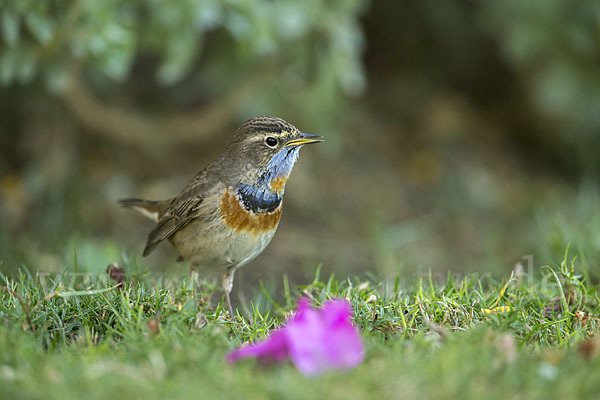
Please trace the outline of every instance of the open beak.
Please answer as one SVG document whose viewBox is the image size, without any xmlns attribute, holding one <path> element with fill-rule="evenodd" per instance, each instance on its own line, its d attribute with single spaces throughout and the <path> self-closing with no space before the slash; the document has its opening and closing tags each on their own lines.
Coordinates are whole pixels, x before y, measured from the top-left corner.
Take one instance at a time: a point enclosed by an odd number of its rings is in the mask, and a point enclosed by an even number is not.
<svg viewBox="0 0 600 400">
<path fill-rule="evenodd" d="M 300 133 L 298 138 L 292 140 L 286 143 L 284 147 L 293 146 L 298 146 L 308 144 L 321 142 L 323 141 L 323 137 L 319 135 L 310 134 L 304 133 Z"/>
</svg>

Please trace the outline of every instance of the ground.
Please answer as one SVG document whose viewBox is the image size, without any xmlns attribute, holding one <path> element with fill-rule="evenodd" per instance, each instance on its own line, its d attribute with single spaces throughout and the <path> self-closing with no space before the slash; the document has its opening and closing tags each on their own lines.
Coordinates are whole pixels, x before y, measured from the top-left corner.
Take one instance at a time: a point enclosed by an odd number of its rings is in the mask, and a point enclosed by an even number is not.
<svg viewBox="0 0 600 400">
<path fill-rule="evenodd" d="M 214 282 L 202 282 L 197 289 L 186 278 L 160 281 L 148 273 L 126 271 L 122 285 L 118 274 L 102 276 L 94 281 L 84 274 L 40 278 L 25 271 L 12 277 L 0 276 L 0 377 L 0 398 L 129 398 L 236 398 L 253 399 L 278 398 L 337 399 L 368 398 L 595 398 L 600 391 L 600 343 L 597 337 L 600 309 L 597 288 L 590 284 L 585 263 L 567 257 L 559 264 L 541 269 L 531 276 L 518 269 L 502 280 L 472 276 L 459 278 L 449 275 L 445 282 L 436 283 L 428 277 L 407 282 L 400 276 L 392 283 L 358 277 L 341 280 L 319 277 L 318 268 L 314 280 L 301 287 L 291 287 L 284 278 L 284 294 L 275 301 L 266 287 L 253 301 L 240 305 L 236 318 L 229 320 L 219 305 L 220 294 Z M 291 363 L 264 365 L 248 359 L 230 366 L 224 359 L 227 352 L 248 341 L 260 340 L 285 320 L 301 295 L 309 297 L 316 308 L 329 298 L 346 298 L 354 308 L 354 320 L 365 342 L 366 358 L 355 370 L 303 377 Z"/>
</svg>

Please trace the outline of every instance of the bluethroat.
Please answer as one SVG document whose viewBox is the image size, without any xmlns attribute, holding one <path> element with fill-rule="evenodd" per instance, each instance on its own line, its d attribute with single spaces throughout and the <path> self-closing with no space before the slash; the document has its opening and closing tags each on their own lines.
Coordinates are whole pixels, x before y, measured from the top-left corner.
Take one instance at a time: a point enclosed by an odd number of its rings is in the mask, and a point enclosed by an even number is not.
<svg viewBox="0 0 600 400">
<path fill-rule="evenodd" d="M 136 209 L 157 223 L 149 235 L 142 255 L 149 255 L 158 244 L 166 239 L 171 242 L 183 260 L 191 262 L 193 272 L 199 268 L 223 272 L 222 284 L 229 313 L 233 317 L 230 295 L 235 271 L 255 258 L 263 251 L 275 234 L 281 215 L 285 185 L 302 147 L 307 144 L 321 142 L 322 136 L 302 133 L 294 126 L 280 118 L 262 116 L 248 120 L 238 128 L 225 152 L 197 174 L 177 196 L 164 200 L 154 201 L 138 199 L 121 199 L 121 205 Z"/>
</svg>

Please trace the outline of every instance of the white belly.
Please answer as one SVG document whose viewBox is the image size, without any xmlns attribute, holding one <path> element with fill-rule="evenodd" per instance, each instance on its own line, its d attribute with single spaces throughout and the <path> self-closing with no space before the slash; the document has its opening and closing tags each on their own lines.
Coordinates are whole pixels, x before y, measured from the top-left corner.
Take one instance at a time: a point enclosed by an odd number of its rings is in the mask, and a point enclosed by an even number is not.
<svg viewBox="0 0 600 400">
<path fill-rule="evenodd" d="M 222 269 L 228 267 L 239 268 L 257 257 L 268 245 L 275 233 L 275 229 L 271 231 L 258 234 L 247 232 L 236 232 L 219 223 L 217 223 L 210 227 L 205 226 L 200 230 L 191 223 L 172 237 L 171 241 L 184 260 L 189 261 L 199 267 L 209 269 Z"/>
</svg>

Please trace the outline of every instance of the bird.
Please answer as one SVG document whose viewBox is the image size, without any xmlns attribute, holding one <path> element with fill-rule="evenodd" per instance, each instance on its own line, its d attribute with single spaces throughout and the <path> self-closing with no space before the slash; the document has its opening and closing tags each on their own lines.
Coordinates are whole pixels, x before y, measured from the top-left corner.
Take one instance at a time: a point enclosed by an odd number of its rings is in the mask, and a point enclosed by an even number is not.
<svg viewBox="0 0 600 400">
<path fill-rule="evenodd" d="M 223 275 L 221 283 L 230 319 L 234 316 L 230 296 L 235 271 L 257 257 L 266 247 L 274 236 L 282 214 L 283 198 L 286 184 L 303 146 L 324 141 L 322 136 L 302 132 L 288 122 L 278 117 L 260 116 L 245 121 L 235 132 L 230 143 L 222 154 L 193 177 L 189 183 L 174 197 L 159 201 L 130 198 L 118 200 L 122 206 L 135 209 L 156 223 L 148 236 L 142 256 L 148 256 L 161 242 L 168 240 L 179 254 L 181 260 L 190 262 L 192 273 L 199 270 L 220 271 Z"/>
</svg>

